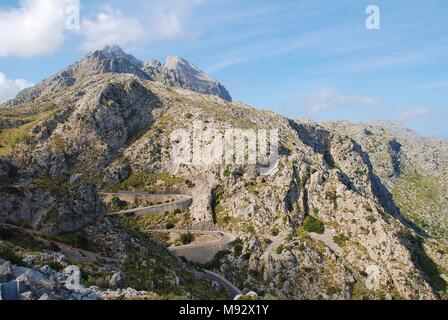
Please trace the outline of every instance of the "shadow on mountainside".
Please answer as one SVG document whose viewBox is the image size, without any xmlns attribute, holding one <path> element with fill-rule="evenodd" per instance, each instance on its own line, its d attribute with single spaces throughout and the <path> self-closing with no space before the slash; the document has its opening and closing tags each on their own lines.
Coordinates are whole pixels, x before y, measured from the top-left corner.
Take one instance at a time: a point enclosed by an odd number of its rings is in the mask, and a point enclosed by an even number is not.
<svg viewBox="0 0 448 320">
<path fill-rule="evenodd" d="M 424 247 L 422 239 L 411 234 L 400 232 L 397 235 L 397 236 L 401 244 L 405 246 L 412 254 L 412 261 L 414 265 L 421 273 L 425 278 L 433 289 L 435 294 L 446 291 L 448 287 L 446 282 L 440 275 L 439 267 L 428 255 Z"/>
<path fill-rule="evenodd" d="M 163 107 L 162 101 L 138 79 L 132 76 L 123 76 L 113 81 L 108 81 L 106 76 L 101 76 L 98 81 L 100 85 L 83 95 L 80 99 L 46 119 L 36 124 L 20 150 L 13 150 L 12 157 L 15 166 L 23 173 L 32 177 L 59 177 L 65 172 L 80 173 L 86 176 L 93 175 L 110 165 L 113 161 L 121 156 L 122 151 L 140 138 L 152 127 L 156 119 L 153 111 Z M 160 156 L 160 152 L 153 151 L 155 156 Z M 63 131 L 56 129 L 64 127 Z M 39 99 L 35 103 L 42 103 Z M 52 98 L 57 99 L 59 95 Z"/>
<path fill-rule="evenodd" d="M 368 169 L 368 176 L 372 184 L 372 192 L 376 197 L 382 206 L 388 212 L 396 218 L 405 226 L 413 230 L 419 235 L 423 237 L 431 237 L 428 233 L 410 221 L 404 218 L 394 201 L 391 193 L 384 185 L 379 177 L 375 175 L 369 155 L 364 151 L 361 146 L 352 139 L 353 146 L 353 150 L 359 154 Z M 336 164 L 331 152 L 331 140 L 332 134 L 328 131 L 319 127 L 308 127 L 293 120 L 289 120 L 289 124 L 296 132 L 299 138 L 302 142 L 310 147 L 316 152 L 322 155 L 329 166 L 333 168 Z M 345 185 L 353 190 L 350 180 L 345 173 L 342 172 L 341 180 Z"/>
<path fill-rule="evenodd" d="M 411 221 L 405 218 L 398 207 L 394 202 L 392 193 L 388 190 L 382 182 L 380 178 L 374 173 L 373 168 L 369 155 L 364 151 L 362 149 L 360 145 L 353 141 L 355 145 L 355 149 L 361 156 L 365 164 L 368 168 L 369 172 L 369 178 L 372 182 L 372 191 L 378 199 L 383 207 L 391 214 L 401 222 L 404 226 L 413 230 L 420 236 L 427 238 L 430 238 L 430 236 L 426 231 L 419 227 Z"/>
</svg>

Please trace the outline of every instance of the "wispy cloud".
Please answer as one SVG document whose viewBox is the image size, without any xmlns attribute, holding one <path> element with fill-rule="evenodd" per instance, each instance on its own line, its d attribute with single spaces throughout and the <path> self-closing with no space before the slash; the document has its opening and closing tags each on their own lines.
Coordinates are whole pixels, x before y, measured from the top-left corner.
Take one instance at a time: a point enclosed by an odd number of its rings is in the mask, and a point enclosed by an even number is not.
<svg viewBox="0 0 448 320">
<path fill-rule="evenodd" d="M 278 56 L 298 51 L 302 49 L 308 49 L 312 47 L 317 47 L 330 39 L 336 34 L 340 32 L 340 28 L 331 28 L 331 29 L 312 32 L 293 37 L 286 37 L 280 34 L 274 35 L 270 35 L 271 40 L 267 40 L 262 36 L 252 39 L 252 43 L 244 46 L 240 46 L 232 50 L 218 54 L 215 58 L 218 62 L 209 66 L 207 69 L 207 73 L 212 73 L 231 66 L 240 65 L 251 61 L 255 61 L 260 59 Z"/>
<path fill-rule="evenodd" d="M 13 80 L 9 79 L 1 72 L 0 73 L 0 102 L 3 102 L 9 99 L 14 97 L 19 91 L 24 89 L 33 85 L 32 83 L 23 79 L 17 79 Z"/>
<path fill-rule="evenodd" d="M 307 105 L 309 112 L 314 113 L 318 113 L 330 108 L 335 107 L 344 107 L 356 105 L 363 106 L 372 106 L 381 104 L 381 100 L 367 96 L 357 95 L 345 95 L 338 91 L 332 88 L 320 88 L 312 91 L 308 98 Z"/>
<path fill-rule="evenodd" d="M 416 109 L 411 109 L 403 111 L 400 115 L 400 119 L 403 120 L 408 120 L 421 117 L 427 116 L 431 114 L 431 112 L 429 109 L 425 108 L 414 108 Z"/>
<path fill-rule="evenodd" d="M 83 19 L 82 24 L 81 33 L 84 37 L 83 46 L 86 50 L 91 50 L 100 48 L 107 44 L 125 45 L 144 45 L 155 41 L 189 37 L 193 32 L 190 31 L 185 21 L 190 16 L 193 9 L 206 1 L 200 0 L 186 1 L 176 0 L 171 0 L 161 1 L 152 1 L 144 5 L 139 4 L 140 10 L 131 14 L 125 14 L 120 10 L 111 6 L 104 7 L 94 15 Z"/>
<path fill-rule="evenodd" d="M 218 62 L 208 67 L 206 70 L 209 73 L 213 73 L 225 68 L 232 66 L 243 64 L 250 61 L 254 61 L 261 58 L 265 58 L 279 55 L 287 53 L 305 47 L 306 43 L 301 39 L 295 39 L 286 41 L 282 44 L 275 45 L 271 43 L 264 43 L 240 48 L 231 52 L 227 52 Z"/>
</svg>

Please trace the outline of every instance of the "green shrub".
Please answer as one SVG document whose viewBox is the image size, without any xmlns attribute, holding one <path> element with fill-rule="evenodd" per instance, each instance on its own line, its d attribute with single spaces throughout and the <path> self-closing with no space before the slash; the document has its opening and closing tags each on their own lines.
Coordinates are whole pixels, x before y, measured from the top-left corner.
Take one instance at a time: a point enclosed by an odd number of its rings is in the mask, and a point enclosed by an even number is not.
<svg viewBox="0 0 448 320">
<path fill-rule="evenodd" d="M 115 207 L 123 210 L 124 209 L 127 207 L 127 202 L 120 200 L 120 198 L 119 197 L 115 195 L 110 201 L 111 205 Z"/>
<path fill-rule="evenodd" d="M 194 237 L 191 233 L 184 233 L 186 234 L 181 234 L 180 239 L 180 240 L 184 245 L 189 244 L 193 241 Z"/>
<path fill-rule="evenodd" d="M 61 264 L 56 261 L 51 260 L 49 261 L 34 261 L 35 266 L 36 265 L 43 266 L 47 265 L 48 266 L 52 269 L 58 272 L 61 272 L 64 268 Z"/>
<path fill-rule="evenodd" d="M 344 235 L 338 235 L 333 238 L 333 240 L 334 242 L 341 247 L 344 247 L 346 243 L 349 239 L 349 238 Z"/>
<path fill-rule="evenodd" d="M 279 245 L 276 250 L 276 252 L 278 255 L 282 254 L 283 250 L 284 252 L 284 247 L 283 245 Z"/>
<path fill-rule="evenodd" d="M 169 222 L 165 224 L 165 229 L 168 229 L 166 230 L 171 229 L 172 229 L 176 226 L 171 222 Z"/>
<path fill-rule="evenodd" d="M 64 196 L 66 196 L 69 192 L 69 185 L 60 180 L 51 178 L 41 178 L 33 181 L 34 185 L 40 186 L 48 190 L 51 194 L 63 197 Z"/>
<path fill-rule="evenodd" d="M 186 181 L 185 179 L 185 182 L 189 188 L 194 188 L 195 186 L 195 185 L 192 181 L 187 179 Z"/>
<path fill-rule="evenodd" d="M 227 215 L 223 218 L 223 223 L 227 225 L 231 220 L 231 217 Z"/>
<path fill-rule="evenodd" d="M 68 233 L 64 233 L 57 236 L 55 240 L 57 240 L 65 243 L 68 244 L 73 247 L 85 250 L 89 250 L 93 248 L 89 240 L 83 231 L 75 231 L 77 232 Z"/>
<path fill-rule="evenodd" d="M 308 216 L 305 220 L 303 225 L 305 230 L 309 232 L 320 234 L 323 234 L 325 231 L 325 227 L 323 223 L 323 222 L 312 216 Z"/>
<path fill-rule="evenodd" d="M 0 243 L 0 258 L 1 258 L 10 262 L 15 265 L 22 265 L 23 263 L 22 259 L 12 250 L 10 246 L 6 245 L 7 244 Z"/>
<path fill-rule="evenodd" d="M 5 227 L 0 226 L 0 239 L 8 242 L 13 245 L 17 246 L 33 251 L 41 251 L 45 249 L 45 247 L 43 243 L 35 239 L 30 235 L 23 231 L 19 229 L 11 228 L 5 226 Z M 23 223 L 19 223 L 20 225 Z"/>
<path fill-rule="evenodd" d="M 229 169 L 225 169 L 224 174 L 223 172 L 224 177 L 228 177 L 232 174 L 231 173 Z"/>
<path fill-rule="evenodd" d="M 230 254 L 230 252 L 226 250 L 222 250 L 224 251 L 218 251 L 213 258 L 211 262 L 207 263 L 206 267 L 209 269 L 215 269 L 220 267 L 221 265 L 221 259 Z"/>
<path fill-rule="evenodd" d="M 238 243 L 234 245 L 234 251 L 236 256 L 240 256 L 242 252 L 243 248 L 243 245 L 240 243 Z"/>
<path fill-rule="evenodd" d="M 276 236 L 280 233 L 279 232 L 278 228 L 273 228 L 271 231 L 272 236 Z"/>
<path fill-rule="evenodd" d="M 252 235 L 256 234 L 256 231 L 254 226 L 252 225 L 247 225 L 241 229 L 243 230 L 242 231 L 247 233 L 254 234 Z"/>
<path fill-rule="evenodd" d="M 108 289 L 111 287 L 108 281 L 103 277 L 96 277 L 89 275 L 87 279 L 86 281 L 85 279 L 84 285 L 87 287 L 96 286 L 102 288 Z"/>
<path fill-rule="evenodd" d="M 357 282 L 353 285 L 351 295 L 352 300 L 370 300 L 369 293 L 366 288 L 362 286 L 359 282 Z"/>
</svg>

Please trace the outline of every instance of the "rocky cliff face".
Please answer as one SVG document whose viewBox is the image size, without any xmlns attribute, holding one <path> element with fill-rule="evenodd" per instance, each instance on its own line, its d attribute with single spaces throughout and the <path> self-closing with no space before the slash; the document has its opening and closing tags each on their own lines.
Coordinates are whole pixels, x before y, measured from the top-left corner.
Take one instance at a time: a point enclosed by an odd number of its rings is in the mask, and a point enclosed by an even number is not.
<svg viewBox="0 0 448 320">
<path fill-rule="evenodd" d="M 446 296 L 447 255 L 446 234 L 434 232 L 438 219 L 446 219 L 446 213 L 432 210 L 442 203 L 447 193 L 439 190 L 433 204 L 425 201 L 412 207 L 423 213 L 421 219 L 435 228 L 426 228 L 403 208 L 411 199 L 403 201 L 403 194 L 427 190 L 426 180 L 418 178 L 401 190 L 401 177 L 414 172 L 411 166 L 420 165 L 422 177 L 446 177 L 443 142 L 422 143 L 425 153 L 414 152 L 411 148 L 413 141 L 394 132 L 371 125 L 359 126 L 346 123 L 315 123 L 301 119 L 293 120 L 230 100 L 225 91 L 191 64 L 180 58 L 169 58 L 164 64 L 154 61 L 143 64 L 114 49 L 87 57 L 84 61 L 100 58 L 102 72 L 83 72 L 92 69 L 78 67 L 74 84 L 9 102 L 8 112 L 23 121 L 17 127 L 5 129 L 2 134 L 16 140 L 4 144 L 0 152 L 22 177 L 35 183 L 46 177 L 58 183 L 64 177 L 75 180 L 82 174 L 81 181 L 96 182 L 98 189 L 158 192 L 181 192 L 193 196 L 193 202 L 186 223 L 198 227 L 218 227 L 239 236 L 233 249 L 217 255 L 212 267 L 243 288 L 288 299 L 312 299 L 385 298 L 430 299 Z M 275 175 L 263 175 L 252 165 L 196 165 L 174 164 L 170 156 L 173 145 L 169 135 L 176 129 L 191 130 L 195 120 L 220 132 L 230 128 L 253 129 L 279 129 L 280 154 Z M 92 207 L 86 207 L 80 211 L 88 217 Z M 28 215 L 35 226 L 41 220 Z M 14 215 L 13 206 L 9 206 L 8 216 Z M 91 205 L 97 202 L 94 198 L 84 201 Z M 11 196 L 6 193 L 1 196 L 4 202 Z M 27 198 L 33 198 L 32 191 L 27 190 Z M 205 140 L 203 146 L 209 146 L 212 142 Z"/>
<path fill-rule="evenodd" d="M 148 129 L 153 122 L 152 112 L 160 106 L 158 99 L 135 78 L 123 75 L 122 81 L 113 80 L 111 75 L 107 75 L 100 81 L 91 85 L 90 89 L 71 106 L 67 106 L 59 113 L 41 122 L 32 128 L 32 132 L 29 138 L 29 143 L 21 146 L 19 151 L 13 155 L 13 162 L 19 167 L 31 174 L 38 172 L 40 176 L 45 175 L 58 176 L 63 172 L 72 170 L 82 164 L 79 173 L 87 172 L 93 174 L 107 165 L 137 136 Z"/>
<path fill-rule="evenodd" d="M 73 185 L 66 187 L 60 187 L 50 184 L 54 183 L 47 180 L 37 180 L 34 185 L 23 187 L 1 187 L 0 196 L 0 220 L 4 222 L 19 224 L 25 223 L 28 226 L 52 235 L 79 230 L 88 226 L 98 219 L 102 218 L 105 213 L 105 206 L 98 198 L 95 185 Z"/>
<path fill-rule="evenodd" d="M 374 171 L 392 193 L 394 200 L 404 216 L 408 218 L 433 236 L 439 238 L 446 239 L 448 235 L 448 228 L 447 193 L 445 192 L 448 181 L 448 146 L 446 141 L 438 139 L 423 137 L 399 124 L 380 122 L 357 124 L 342 122 L 329 122 L 324 124 L 328 129 L 349 135 L 359 143 L 370 156 Z"/>
<path fill-rule="evenodd" d="M 214 95 L 220 97 L 224 100 L 228 101 L 232 101 L 232 99 L 226 88 L 217 81 L 208 76 L 192 63 L 180 57 L 169 56 L 163 64 L 159 62 L 151 62 L 145 65 L 145 70 L 150 74 L 154 75 L 155 79 L 158 79 L 167 85 L 190 90 L 201 93 Z"/>
</svg>

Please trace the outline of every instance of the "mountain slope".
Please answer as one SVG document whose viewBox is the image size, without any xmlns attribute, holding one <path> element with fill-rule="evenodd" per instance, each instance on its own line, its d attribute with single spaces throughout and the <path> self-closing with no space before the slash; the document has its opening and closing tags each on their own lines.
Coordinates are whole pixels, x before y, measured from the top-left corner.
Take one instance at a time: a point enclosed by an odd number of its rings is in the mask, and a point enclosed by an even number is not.
<svg viewBox="0 0 448 320">
<path fill-rule="evenodd" d="M 120 190 L 158 192 L 173 191 L 190 195 L 194 198 L 186 223 L 194 227 L 218 227 L 239 236 L 232 250 L 218 254 L 211 266 L 240 287 L 286 299 L 381 299 L 385 298 L 432 299 L 445 296 L 446 283 L 440 274 L 448 276 L 446 256 L 448 252 L 445 242 L 422 237 L 402 217 L 387 177 L 397 174 L 397 162 L 402 156 L 396 144 L 384 139 L 393 153 L 382 176 L 376 157 L 360 139 L 346 135 L 342 126 L 290 119 L 236 102 L 230 102 L 211 94 L 203 94 L 186 89 L 177 82 L 164 81 L 164 69 L 173 71 L 168 78 L 183 82 L 184 71 L 195 67 L 177 58 L 171 58 L 164 64 L 153 61 L 138 68 L 149 77 L 142 77 L 134 70 L 93 73 L 83 72 L 74 85 L 41 94 L 23 103 L 10 104 L 3 112 L 35 113 L 34 118 L 5 132 L 16 141 L 2 148 L 5 162 L 17 170 L 17 174 L 5 169 L 11 184 L 36 182 L 45 177 L 57 185 L 73 179 L 82 184 L 94 182 L 100 190 Z M 170 135 L 176 129 L 192 130 L 193 122 L 200 121 L 205 127 L 223 131 L 230 128 L 253 129 L 278 129 L 280 140 L 278 171 L 272 175 L 261 175 L 254 165 L 183 165 L 173 163 L 170 156 L 173 144 Z M 16 214 L 12 206 L 0 218 L 7 221 Z M 194 73 L 195 80 L 210 81 L 198 71 Z M 205 140 L 204 145 L 209 147 L 212 141 Z M 1 190 L 8 197 L 9 190 Z"/>
</svg>

